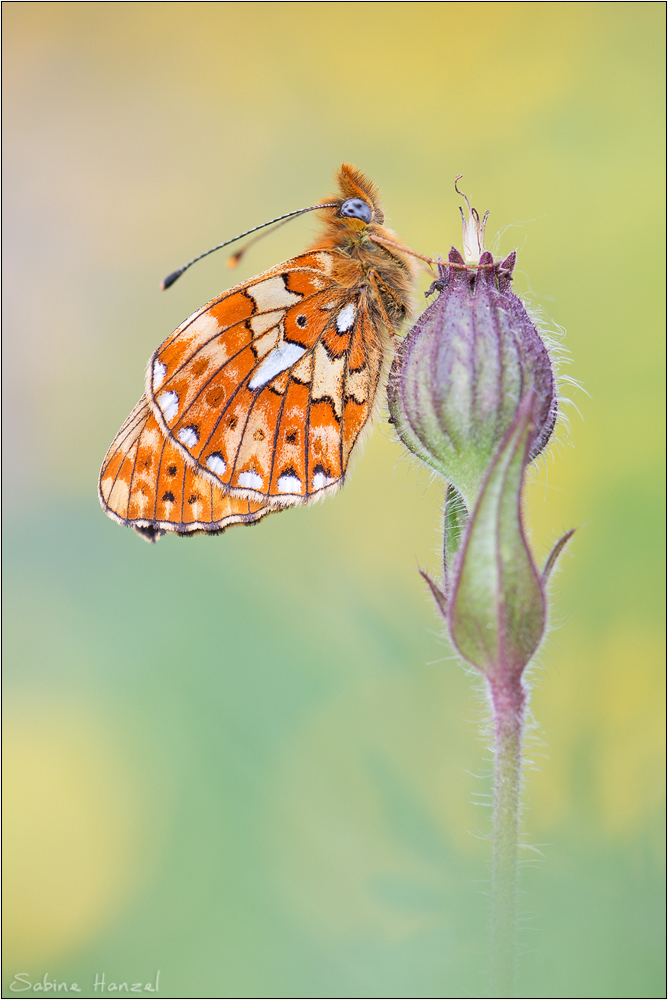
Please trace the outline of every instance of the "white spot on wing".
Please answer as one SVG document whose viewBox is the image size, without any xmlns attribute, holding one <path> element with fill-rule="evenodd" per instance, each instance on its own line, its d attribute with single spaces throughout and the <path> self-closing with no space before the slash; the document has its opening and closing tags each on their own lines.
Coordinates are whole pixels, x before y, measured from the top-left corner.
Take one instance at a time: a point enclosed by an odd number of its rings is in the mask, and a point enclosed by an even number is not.
<svg viewBox="0 0 668 1000">
<path fill-rule="evenodd" d="M 315 255 L 318 263 L 324 272 L 329 273 L 332 271 L 333 264 L 332 255 L 327 252 L 323 253 L 319 253 Z"/>
<path fill-rule="evenodd" d="M 358 371 L 347 374 L 345 382 L 345 390 L 346 396 L 351 397 L 357 402 L 361 404 L 367 402 L 371 393 L 370 384 L 370 375 L 369 370 L 366 366 Z"/>
<path fill-rule="evenodd" d="M 317 491 L 336 482 L 336 478 L 328 477 L 324 472 L 320 471 L 314 474 L 313 479 L 313 489 Z"/>
<path fill-rule="evenodd" d="M 115 511 L 120 513 L 126 508 L 129 500 L 129 488 L 127 483 L 123 480 L 119 478 L 115 482 L 107 499 L 108 504 Z"/>
<path fill-rule="evenodd" d="M 180 336 L 196 337 L 200 344 L 213 336 L 218 332 L 221 326 L 217 317 L 207 310 L 199 315 L 191 324 L 186 327 Z"/>
<path fill-rule="evenodd" d="M 168 423 L 172 421 L 178 412 L 179 398 L 176 392 L 172 391 L 167 391 L 162 393 L 158 399 L 158 403 L 165 419 Z"/>
<path fill-rule="evenodd" d="M 239 486 L 246 488 L 261 489 L 263 485 L 263 482 L 261 476 L 254 472 L 250 471 L 239 474 L 238 481 Z"/>
<path fill-rule="evenodd" d="M 278 491 L 284 494 L 297 493 L 301 493 L 301 480 L 295 475 L 291 473 L 285 473 L 279 477 L 277 483 Z"/>
<path fill-rule="evenodd" d="M 251 317 L 249 321 L 254 337 L 257 337 L 278 324 L 284 315 L 283 310 L 257 314 Z"/>
<path fill-rule="evenodd" d="M 330 359 L 324 346 L 321 342 L 316 347 L 314 354 L 313 384 L 313 401 L 328 397 L 332 402 L 337 417 L 341 416 L 343 401 L 343 378 L 346 359 L 344 355 L 337 359 Z"/>
<path fill-rule="evenodd" d="M 275 325 L 269 332 L 259 337 L 253 341 L 253 349 L 258 359 L 264 358 L 279 342 L 279 328 Z"/>
<path fill-rule="evenodd" d="M 301 300 L 302 296 L 288 291 L 281 276 L 277 275 L 251 285 L 246 290 L 255 302 L 259 312 L 264 312 L 290 305 Z"/>
<path fill-rule="evenodd" d="M 353 303 L 348 303 L 338 314 L 336 318 L 336 326 L 339 333 L 343 333 L 349 330 L 353 326 L 355 318 L 355 307 Z"/>
<path fill-rule="evenodd" d="M 248 385 L 249 389 L 254 390 L 265 385 L 277 375 L 294 364 L 305 352 L 305 348 L 293 343 L 284 342 L 279 345 L 266 356 L 253 375 Z"/>
<path fill-rule="evenodd" d="M 293 368 L 291 373 L 293 378 L 303 383 L 307 383 L 312 380 L 313 360 L 313 354 L 311 353 L 302 357 Z"/>
<path fill-rule="evenodd" d="M 165 365 L 157 360 L 154 362 L 153 375 L 153 384 L 154 390 L 158 389 L 164 380 L 167 370 Z"/>
<path fill-rule="evenodd" d="M 195 428 L 189 426 L 183 428 L 178 431 L 177 436 L 178 440 L 187 447 L 194 447 L 198 442 L 199 438 Z"/>
<path fill-rule="evenodd" d="M 227 466 L 223 458 L 218 454 L 212 454 L 206 461 L 206 467 L 211 471 L 218 475 L 222 475 L 226 472 Z"/>
</svg>

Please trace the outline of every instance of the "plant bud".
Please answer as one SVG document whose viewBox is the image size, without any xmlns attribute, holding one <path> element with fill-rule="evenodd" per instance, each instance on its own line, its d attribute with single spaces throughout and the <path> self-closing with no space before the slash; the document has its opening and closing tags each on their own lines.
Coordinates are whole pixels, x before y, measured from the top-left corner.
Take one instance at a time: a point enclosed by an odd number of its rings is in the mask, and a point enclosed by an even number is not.
<svg viewBox="0 0 668 1000">
<path fill-rule="evenodd" d="M 534 459 L 547 444 L 555 423 L 557 411 L 554 377 L 548 352 L 520 299 L 510 289 L 516 253 L 497 263 L 483 247 L 484 218 L 481 224 L 474 209 L 463 225 L 468 262 L 452 247 L 448 264 L 439 265 L 438 298 L 429 305 L 398 349 L 387 388 L 391 418 L 404 445 L 443 476 L 462 495 L 469 513 L 473 508 L 491 460 L 512 423 L 521 399 L 533 388 L 537 402 L 528 458 Z M 470 260 L 477 248 L 482 252 L 477 264 Z"/>
<path fill-rule="evenodd" d="M 535 565 L 522 525 L 521 495 L 537 400 L 531 389 L 519 406 L 514 421 L 488 469 L 484 484 L 467 526 L 465 539 L 454 565 L 447 611 L 450 638 L 460 654 L 493 682 L 498 684 L 520 676 L 540 643 L 544 631 L 546 614 L 545 582 Z"/>
</svg>

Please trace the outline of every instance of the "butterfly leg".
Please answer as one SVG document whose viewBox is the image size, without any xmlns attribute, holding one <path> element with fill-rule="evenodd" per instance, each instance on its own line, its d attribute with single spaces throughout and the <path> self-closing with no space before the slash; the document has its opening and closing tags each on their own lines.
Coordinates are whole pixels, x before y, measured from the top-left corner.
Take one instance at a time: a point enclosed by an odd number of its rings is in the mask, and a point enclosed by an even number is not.
<svg viewBox="0 0 668 1000">
<path fill-rule="evenodd" d="M 380 277 L 376 271 L 372 269 L 368 273 L 369 280 L 381 313 L 382 320 L 388 331 L 393 348 L 396 352 L 397 345 L 395 335 L 394 328 L 387 314 L 380 294 L 379 283 L 395 301 L 398 301 L 392 291 Z"/>
</svg>

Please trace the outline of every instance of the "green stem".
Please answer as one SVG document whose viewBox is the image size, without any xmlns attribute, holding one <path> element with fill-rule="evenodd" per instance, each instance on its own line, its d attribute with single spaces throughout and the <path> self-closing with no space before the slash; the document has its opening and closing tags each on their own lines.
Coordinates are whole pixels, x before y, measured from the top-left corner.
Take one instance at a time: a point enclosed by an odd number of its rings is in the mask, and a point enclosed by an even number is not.
<svg viewBox="0 0 668 1000">
<path fill-rule="evenodd" d="M 489 691 L 493 709 L 495 746 L 494 815 L 494 838 L 492 896 L 492 998 L 512 998 L 514 994 L 515 957 L 516 951 L 518 842 L 521 798 L 521 764 L 523 723 L 526 695 L 519 675 L 504 671 L 499 677 L 489 681 Z"/>
</svg>

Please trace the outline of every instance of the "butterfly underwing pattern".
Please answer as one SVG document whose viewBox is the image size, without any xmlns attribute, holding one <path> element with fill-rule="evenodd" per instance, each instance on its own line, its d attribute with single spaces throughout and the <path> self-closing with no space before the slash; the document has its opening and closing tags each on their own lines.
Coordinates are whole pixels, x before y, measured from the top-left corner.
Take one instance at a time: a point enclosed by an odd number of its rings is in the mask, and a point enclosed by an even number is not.
<svg viewBox="0 0 668 1000">
<path fill-rule="evenodd" d="M 354 167 L 344 164 L 337 173 L 338 191 L 318 210 L 322 228 L 308 251 L 226 291 L 198 310 L 162 343 L 149 362 L 144 395 L 117 434 L 105 458 L 99 479 L 99 497 L 108 515 L 153 542 L 163 534 L 219 533 L 233 524 L 253 524 L 271 512 L 317 500 L 341 488 L 352 451 L 371 417 L 378 388 L 387 371 L 394 335 L 410 311 L 415 276 L 411 253 L 384 224 L 376 187 Z"/>
</svg>

